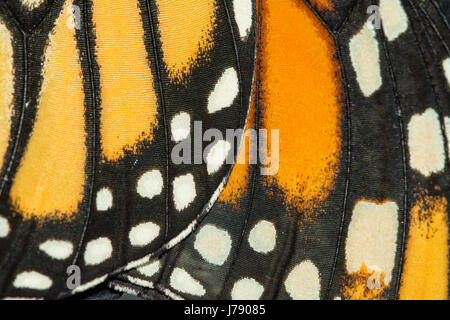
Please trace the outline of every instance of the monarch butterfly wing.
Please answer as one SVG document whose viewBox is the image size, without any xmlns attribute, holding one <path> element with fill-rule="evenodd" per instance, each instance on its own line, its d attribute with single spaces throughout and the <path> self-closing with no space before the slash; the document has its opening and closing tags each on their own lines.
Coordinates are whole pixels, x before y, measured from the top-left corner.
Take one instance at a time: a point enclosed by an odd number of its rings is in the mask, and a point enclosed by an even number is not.
<svg viewBox="0 0 450 320">
<path fill-rule="evenodd" d="M 52 297 L 82 291 L 105 280 L 109 274 L 133 263 L 147 261 L 150 255 L 176 243 L 190 233 L 192 224 L 208 211 L 210 205 L 231 168 L 231 164 L 218 161 L 207 164 L 173 164 L 169 154 L 178 142 L 194 135 L 194 121 L 202 121 L 203 129 L 200 133 L 201 155 L 207 143 L 201 139 L 204 130 L 215 128 L 225 137 L 225 129 L 243 128 L 247 114 L 254 55 L 254 29 L 252 5 L 232 8 L 226 1 L 189 1 L 174 10 L 169 1 L 134 1 L 112 5 L 109 1 L 53 1 L 49 12 L 37 29 L 26 33 L 19 24 L 15 36 L 24 35 L 26 43 L 16 39 L 13 52 L 17 57 L 33 55 L 30 61 L 14 60 L 16 83 L 23 84 L 26 66 L 29 71 L 26 95 L 21 99 L 15 98 L 16 109 L 12 118 L 11 143 L 7 143 L 5 182 L 2 192 L 2 238 L 0 242 L 6 253 L 2 258 L 1 296 Z M 81 286 L 67 288 L 66 270 L 71 264 L 81 269 Z M 9 7 L 2 5 L 2 16 L 8 28 L 12 20 Z M 191 28 L 187 28 L 185 18 L 194 17 Z M 22 132 L 13 131 L 21 120 Z"/>
<path fill-rule="evenodd" d="M 370 28 L 366 11 L 371 2 L 363 1 L 357 3 L 340 29 L 336 30 L 327 44 L 337 62 L 338 78 L 333 71 L 325 74 L 336 83 L 340 97 L 336 112 L 340 140 L 337 165 L 331 168 L 334 181 L 323 200 L 318 196 L 303 207 L 312 189 L 307 179 L 299 179 L 306 163 L 315 161 L 317 171 L 320 158 L 309 157 L 308 161 L 295 162 L 292 157 L 283 158 L 283 148 L 289 147 L 296 158 L 300 152 L 311 154 L 306 147 L 292 150 L 296 143 L 283 144 L 290 135 L 306 141 L 312 137 L 315 144 L 320 140 L 314 136 L 314 129 L 324 135 L 325 122 L 317 126 L 317 120 L 302 136 L 297 129 L 280 130 L 280 165 L 276 185 L 269 183 L 258 173 L 259 167 L 241 172 L 235 167 L 229 181 L 250 181 L 246 190 L 230 203 L 226 194 L 239 192 L 236 184 L 228 184 L 208 216 L 193 235 L 158 261 L 119 276 L 120 281 L 127 281 L 129 287 L 120 286 L 121 282 L 112 282 L 111 287 L 121 291 L 139 290 L 151 288 L 172 298 L 297 299 L 448 299 L 448 137 L 445 133 L 449 85 L 445 75 L 445 62 L 447 58 L 445 18 L 434 3 L 422 7 L 412 2 L 384 1 L 379 2 L 383 29 Z M 300 106 L 286 103 L 294 91 L 285 94 L 277 89 L 278 104 L 270 104 L 271 84 L 270 71 L 283 70 L 284 87 L 291 83 L 308 84 L 296 78 L 302 68 L 309 75 L 323 66 L 314 49 L 314 41 L 309 41 L 307 46 L 283 37 L 286 31 L 276 22 L 283 21 L 296 36 L 310 40 L 305 33 L 314 28 L 296 28 L 296 24 L 288 19 L 290 13 L 303 24 L 316 21 L 308 7 L 286 0 L 273 5 L 267 1 L 261 1 L 261 40 L 259 56 L 259 96 L 256 109 L 261 127 L 268 127 L 271 108 L 284 108 L 276 116 Z M 304 185 L 296 195 L 286 182 L 281 189 L 283 165 L 298 170 L 295 179 Z M 290 52 L 306 52 L 316 59 L 289 59 Z M 295 68 L 283 68 L 277 55 L 289 63 L 305 63 Z M 311 113 L 318 104 L 302 97 L 302 102 Z M 309 123 L 298 114 L 298 128 Z M 320 28 L 316 40 L 327 36 L 327 32 Z M 301 201 L 289 203 L 291 196 L 297 196 Z M 313 83 L 323 85 L 326 80 Z"/>
</svg>

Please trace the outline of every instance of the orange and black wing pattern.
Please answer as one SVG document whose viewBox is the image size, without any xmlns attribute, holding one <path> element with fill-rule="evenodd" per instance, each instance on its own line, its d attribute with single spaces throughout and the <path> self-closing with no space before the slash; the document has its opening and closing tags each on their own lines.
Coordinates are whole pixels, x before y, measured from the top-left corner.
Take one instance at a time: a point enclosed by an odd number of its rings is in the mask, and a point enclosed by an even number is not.
<svg viewBox="0 0 450 320">
<path fill-rule="evenodd" d="M 226 182 L 232 166 L 224 159 L 238 148 L 212 136 L 201 139 L 199 147 L 192 137 L 212 129 L 224 136 L 227 129 L 244 129 L 248 112 L 254 71 L 256 28 L 254 7 L 235 8 L 226 0 L 187 0 L 177 4 L 169 0 L 8 0 L 0 3 L 0 200 L 0 297 L 47 298 L 62 297 L 85 290 L 102 282 L 111 274 L 149 260 L 150 256 L 168 249 L 187 236 L 207 212 Z M 79 267 L 82 281 L 73 289 L 66 285 L 68 267 Z M 203 150 L 211 142 L 211 147 L 204 160 L 196 148 Z M 171 159 L 172 152 L 180 162 L 175 164 Z M 180 156 L 175 147 L 184 146 Z"/>
<path fill-rule="evenodd" d="M 115 290 L 139 295 L 143 298 L 257 300 L 284 299 L 359 299 L 448 299 L 449 245 L 448 231 L 450 102 L 448 5 L 441 1 L 386 0 L 374 1 L 340 1 L 256 0 L 258 18 L 256 75 L 248 127 L 266 130 L 267 138 L 257 140 L 258 148 L 265 156 L 257 164 L 235 165 L 227 185 L 214 206 L 193 235 L 169 252 L 143 266 L 121 274 L 109 284 Z M 373 24 L 367 9 L 375 5 L 381 16 L 380 29 Z"/>
</svg>

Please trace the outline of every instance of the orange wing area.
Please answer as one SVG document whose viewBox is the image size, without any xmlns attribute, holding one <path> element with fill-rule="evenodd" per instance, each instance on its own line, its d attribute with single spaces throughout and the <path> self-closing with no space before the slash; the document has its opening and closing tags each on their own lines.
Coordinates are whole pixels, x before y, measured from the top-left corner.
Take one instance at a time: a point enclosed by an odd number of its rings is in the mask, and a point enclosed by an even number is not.
<svg viewBox="0 0 450 320">
<path fill-rule="evenodd" d="M 449 263 L 448 230 L 448 204 L 446 199 L 442 197 L 423 196 L 417 200 L 410 212 L 410 218 L 409 237 L 407 243 L 405 255 L 405 262 L 402 277 L 402 281 L 399 293 L 399 298 L 403 300 L 444 300 L 448 299 L 448 279 Z"/>
<path fill-rule="evenodd" d="M 306 212 L 319 207 L 323 202 L 334 185 L 341 154 L 341 109 L 340 98 L 341 92 L 339 72 L 340 68 L 335 55 L 336 49 L 332 38 L 314 14 L 302 1 L 282 0 L 276 2 L 263 0 L 262 11 L 262 80 L 263 127 L 267 129 L 279 129 L 279 169 L 276 175 L 267 177 L 268 184 L 277 184 L 283 191 L 288 204 Z M 270 146 L 270 130 L 268 141 Z"/>
<path fill-rule="evenodd" d="M 11 121 L 13 114 L 14 75 L 14 71 L 12 39 L 12 35 L 0 18 L 0 173 L 4 163 L 4 158 L 9 144 L 11 125 Z"/>
<path fill-rule="evenodd" d="M 190 74 L 193 70 L 202 60 L 207 59 L 208 54 L 213 45 L 214 30 L 216 26 L 216 0 L 184 0 L 182 4 L 175 6 L 173 0 L 157 0 L 156 3 L 158 10 L 159 30 L 164 60 L 170 80 L 176 83 L 186 83 L 185 76 Z"/>
<path fill-rule="evenodd" d="M 101 121 L 100 132 L 103 158 L 108 161 L 115 161 L 124 156 L 126 151 L 138 152 L 140 142 L 153 140 L 153 131 L 157 124 L 157 97 L 153 85 L 153 79 L 145 43 L 144 30 L 138 0 L 122 1 L 97 0 L 93 2 L 93 20 L 96 37 L 96 46 L 95 51 L 100 71 Z"/>
<path fill-rule="evenodd" d="M 10 194 L 10 199 L 14 207 L 25 219 L 68 218 L 77 211 L 83 196 L 85 183 L 86 141 L 83 81 L 81 77 L 81 68 L 74 29 L 69 27 L 68 21 L 73 20 L 73 16 L 71 8 L 72 1 L 67 1 L 50 36 L 45 52 L 42 72 L 43 80 L 39 98 L 36 119 L 24 156 L 14 179 Z"/>
</svg>

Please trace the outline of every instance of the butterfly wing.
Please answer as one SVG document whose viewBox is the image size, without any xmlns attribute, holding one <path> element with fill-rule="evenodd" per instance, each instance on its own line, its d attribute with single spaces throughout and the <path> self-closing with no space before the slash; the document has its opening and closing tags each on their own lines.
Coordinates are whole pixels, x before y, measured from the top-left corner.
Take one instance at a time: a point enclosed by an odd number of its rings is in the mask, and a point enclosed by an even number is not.
<svg viewBox="0 0 450 320">
<path fill-rule="evenodd" d="M 261 1 L 259 15 L 258 87 L 253 119 L 256 128 L 280 128 L 279 171 L 273 176 L 263 176 L 260 171 L 263 164 L 242 168 L 234 167 L 228 183 L 212 210 L 193 235 L 160 259 L 121 275 L 109 285 L 115 290 L 147 294 L 152 291 L 178 299 L 448 299 L 448 141 L 447 131 L 449 81 L 445 76 L 445 62 L 448 57 L 445 15 L 438 3 L 419 4 L 412 1 L 379 1 L 383 29 L 377 29 L 368 24 L 367 8 L 375 3 L 368 1 L 354 2 L 351 10 L 340 16 L 326 8 L 320 9 L 315 1 L 309 6 L 300 1 Z M 296 128 L 286 125 L 283 116 L 294 112 Z M 328 54 L 321 56 L 315 47 L 327 48 Z M 291 187 L 288 177 L 299 184 L 299 188 Z M 317 180 L 321 188 L 314 194 L 314 184 Z M 294 171 L 284 177 L 283 167 Z M 338 20 L 343 22 L 337 29 L 332 26 Z M 279 71 L 278 84 L 272 80 Z M 292 82 L 302 88 L 291 88 Z M 303 87 L 310 89 L 302 96 Z M 308 145 L 297 144 L 294 138 Z M 302 39 L 309 42 L 302 46 Z"/>
<path fill-rule="evenodd" d="M 204 131 L 215 128 L 224 138 L 226 129 L 244 128 L 249 105 L 255 47 L 254 16 L 252 6 L 234 8 L 224 1 L 187 1 L 185 5 L 175 7 L 168 1 L 132 1 L 113 3 L 109 1 L 41 1 L 35 8 L 51 7 L 38 26 L 30 32 L 12 17 L 13 7 L 2 4 L 2 25 L 11 44 L 12 58 L 14 65 L 14 99 L 10 130 L 2 173 L 1 211 L 2 215 L 2 263 L 1 296 L 54 297 L 82 291 L 105 280 L 109 274 L 134 263 L 148 261 L 150 255 L 174 245 L 189 234 L 199 218 L 206 214 L 228 176 L 232 165 L 223 161 L 193 163 L 194 153 L 201 156 L 210 141 L 201 138 Z M 183 164 L 175 164 L 171 159 L 172 150 L 182 142 L 192 148 L 199 141 L 200 145 Z M 66 270 L 70 265 L 78 267 L 81 275 L 81 286 L 68 288 Z M 201 122 L 201 132 L 194 132 L 196 122 Z"/>
</svg>

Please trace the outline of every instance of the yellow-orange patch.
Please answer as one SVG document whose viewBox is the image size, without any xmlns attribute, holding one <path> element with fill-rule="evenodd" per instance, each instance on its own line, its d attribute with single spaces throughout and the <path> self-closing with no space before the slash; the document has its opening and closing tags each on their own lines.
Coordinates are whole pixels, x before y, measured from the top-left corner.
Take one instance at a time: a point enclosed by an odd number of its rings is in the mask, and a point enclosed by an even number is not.
<svg viewBox="0 0 450 320">
<path fill-rule="evenodd" d="M 409 237 L 407 243 L 405 255 L 405 262 L 403 270 L 401 287 L 399 293 L 400 299 L 411 300 L 435 300 L 439 299 L 444 300 L 448 299 L 448 273 L 449 267 L 448 232 L 448 213 L 447 200 L 443 197 L 426 196 L 421 199 L 417 200 L 410 213 Z"/>
<path fill-rule="evenodd" d="M 173 0 L 156 0 L 158 11 L 159 31 L 161 38 L 163 57 L 165 63 L 171 80 L 176 83 L 183 83 L 186 75 L 192 72 L 195 66 L 198 65 L 200 59 L 205 58 L 213 46 L 213 34 L 216 23 L 216 0 L 185 0 L 180 3 L 175 5 Z"/>
<path fill-rule="evenodd" d="M 143 23 L 138 0 L 121 1 L 97 0 L 93 2 L 93 19 L 96 37 L 96 55 L 100 70 L 101 123 L 100 128 L 103 159 L 110 161 L 115 161 L 124 156 L 126 151 L 137 152 L 141 141 L 153 141 L 153 131 L 157 124 L 157 97 L 153 85 L 153 79 L 145 43 Z"/>
<path fill-rule="evenodd" d="M 33 129 L 26 150 L 14 179 L 10 194 L 10 198 L 15 210 L 19 212 L 25 219 L 35 218 L 39 219 L 50 218 L 69 218 L 76 212 L 83 197 L 85 182 L 86 142 L 84 98 L 82 74 L 74 28 L 69 28 L 67 22 L 73 20 L 73 16 L 71 8 L 72 1 L 67 1 L 50 35 L 48 44 L 45 50 L 42 75 L 43 81 L 39 96 L 37 113 Z"/>
<path fill-rule="evenodd" d="M 13 58 L 12 35 L 4 23 L 0 19 L 0 173 L 4 163 L 4 159 L 8 146 L 10 137 L 11 123 L 13 112 L 14 75 Z"/>
</svg>

